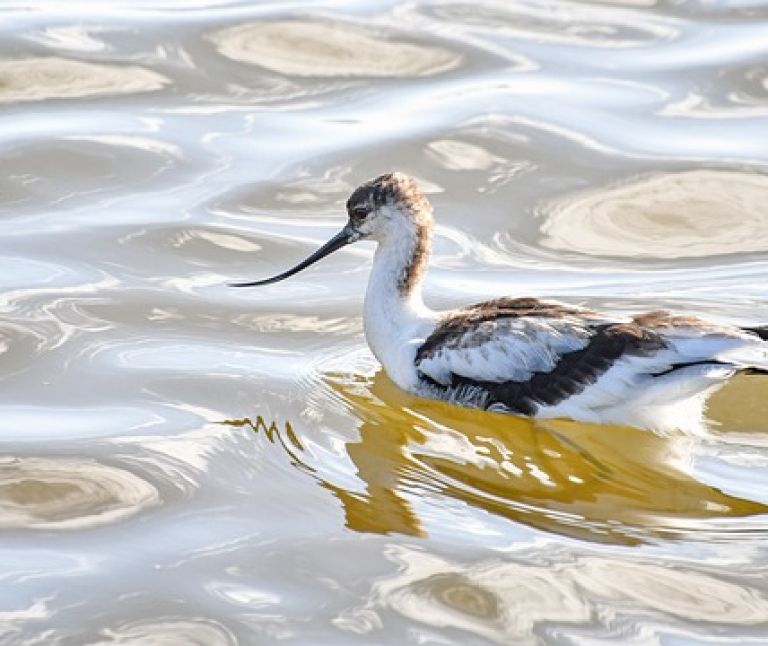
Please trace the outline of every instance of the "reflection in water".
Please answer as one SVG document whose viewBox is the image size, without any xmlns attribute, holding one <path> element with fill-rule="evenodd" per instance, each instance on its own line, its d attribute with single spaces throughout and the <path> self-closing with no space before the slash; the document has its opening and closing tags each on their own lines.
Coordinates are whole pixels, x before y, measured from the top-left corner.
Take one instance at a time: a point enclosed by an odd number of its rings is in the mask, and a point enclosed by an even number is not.
<svg viewBox="0 0 768 646">
<path fill-rule="evenodd" d="M 559 554 L 519 554 L 505 560 L 495 559 L 468 565 L 458 563 L 405 546 L 391 547 L 390 556 L 399 566 L 397 573 L 374 583 L 368 601 L 350 614 L 373 613 L 391 609 L 414 621 L 438 627 L 449 627 L 501 643 L 540 643 L 539 638 L 568 623 L 584 628 L 595 622 L 603 624 L 615 643 L 628 643 L 637 613 L 666 616 L 668 621 L 751 627 L 768 623 L 768 594 L 749 584 L 737 584 L 687 566 L 671 568 L 650 559 L 637 558 L 624 560 L 596 555 L 564 560 Z M 609 613 L 599 612 L 609 603 L 615 610 Z"/>
<path fill-rule="evenodd" d="M 95 135 L 85 136 L 69 135 L 57 140 L 50 139 L 20 145 L 0 158 L 0 208 L 32 209 L 43 200 L 51 208 L 72 207 L 122 189 L 129 175 L 132 182 L 146 190 L 157 184 L 167 174 L 178 169 L 180 153 L 177 147 L 152 138 L 123 135 Z M 54 226 L 65 226 L 61 221 L 54 222 L 47 212 L 39 224 L 49 234 Z M 32 231 L 31 223 L 25 222 L 26 230 Z M 68 168 L 68 173 L 62 173 L 62 168 Z"/>
<path fill-rule="evenodd" d="M 762 117 L 768 105 L 766 11 L 751 0 L 702 2 L 527 0 L 349 2 L 139 1 L 90 0 L 79 3 L 4 3 L 0 23 L 0 281 L 0 440 L 0 642 L 27 644 L 310 644 L 499 643 L 660 644 L 724 641 L 765 645 L 765 516 L 768 452 L 766 378 L 736 379 L 711 400 L 719 429 L 688 444 L 630 429 L 558 423 L 539 424 L 407 398 L 381 377 L 356 382 L 350 375 L 373 373 L 359 315 L 370 249 L 345 251 L 296 282 L 246 293 L 226 288 L 226 280 L 283 265 L 338 227 L 348 193 L 362 180 L 395 167 L 419 177 L 433 192 L 440 220 L 429 294 L 442 307 L 495 294 L 541 294 L 608 308 L 680 306 L 753 324 L 765 323 L 766 264 L 751 253 L 766 250 L 763 168 L 768 160 Z M 666 259 L 650 274 L 605 261 L 612 256 Z M 262 415 L 233 429 L 213 421 L 246 415 L 256 403 Z M 559 200 L 537 220 L 538 207 Z M 329 369 L 345 373 L 322 382 Z"/>
<path fill-rule="evenodd" d="M 705 97 L 699 94 L 693 93 L 680 100 L 666 106 L 660 111 L 660 115 L 666 117 L 680 117 L 702 119 L 736 119 L 765 118 L 768 114 L 768 103 L 764 100 L 756 100 L 751 97 L 733 93 L 716 103 L 709 97 Z"/>
<path fill-rule="evenodd" d="M 460 141 L 443 139 L 432 142 L 427 146 L 426 153 L 445 169 L 458 171 L 465 170 L 489 170 L 495 166 L 507 163 L 507 160 L 478 145 Z"/>
<path fill-rule="evenodd" d="M 390 40 L 351 24 L 293 20 L 246 23 L 214 33 L 209 38 L 224 56 L 239 61 L 253 64 L 282 74 L 313 77 L 387 77 L 398 78 L 430 76 L 456 68 L 461 62 L 461 56 L 441 47 Z"/>
<path fill-rule="evenodd" d="M 482 171 L 481 175 L 484 185 L 477 189 L 479 193 L 488 193 L 497 191 L 501 187 L 522 174 L 534 170 L 536 165 L 525 159 L 511 159 L 495 154 L 485 147 L 456 139 L 440 139 L 427 144 L 425 151 L 429 158 L 446 170 L 462 172 L 466 175 L 467 171 Z"/>
<path fill-rule="evenodd" d="M 292 460 L 295 466 L 299 466 L 311 472 L 313 469 L 305 464 L 296 452 L 305 450 L 294 431 L 290 422 L 286 421 L 281 429 L 276 421 L 272 420 L 268 426 L 263 416 L 258 416 L 253 419 L 249 418 L 226 420 L 219 423 L 235 427 L 245 427 L 255 433 L 263 433 L 270 443 L 279 444 Z"/>
<path fill-rule="evenodd" d="M 7 103 L 58 98 L 73 98 L 131 94 L 159 90 L 171 82 L 159 73 L 138 66 L 110 65 L 84 62 L 55 57 L 41 57 L 0 60 L 0 103 Z"/>
<path fill-rule="evenodd" d="M 160 646 L 196 645 L 203 646 L 233 646 L 238 643 L 234 635 L 222 625 L 215 621 L 194 618 L 190 619 L 171 617 L 154 620 L 144 620 L 122 624 L 116 628 L 103 630 L 99 639 L 88 643 L 94 646 L 106 646 L 110 645 L 133 646 L 149 645 Z"/>
<path fill-rule="evenodd" d="M 729 536 L 727 528 L 707 526 L 707 519 L 739 518 L 768 513 L 766 505 L 729 495 L 694 479 L 682 469 L 690 438 L 662 438 L 643 430 L 616 426 L 596 426 L 567 421 L 538 421 L 472 410 L 412 397 L 402 392 L 380 371 L 372 383 L 351 381 L 345 375 L 328 382 L 352 408 L 354 416 L 361 421 L 359 441 L 347 443 L 346 450 L 365 486 L 365 491 L 354 491 L 325 479 L 321 468 L 308 466 L 301 457 L 302 446 L 289 422 L 282 433 L 274 421 L 268 426 L 260 416 L 255 422 L 246 419 L 225 422 L 263 432 L 271 442 L 280 444 L 295 464 L 314 476 L 343 503 L 348 528 L 363 532 L 425 535 L 424 523 L 411 503 L 413 494 L 459 501 L 492 513 L 546 531 L 603 542 L 634 543 L 656 536 L 714 539 Z"/>
<path fill-rule="evenodd" d="M 81 52 L 95 52 L 108 50 L 108 46 L 100 37 L 99 32 L 108 30 L 86 28 L 81 25 L 67 25 L 47 27 L 36 33 L 26 34 L 26 38 L 47 46 L 61 50 L 67 50 Z"/>
<path fill-rule="evenodd" d="M 766 395 L 766 388 L 768 384 L 768 379 L 745 375 L 737 375 L 726 387 L 716 392 L 708 402 L 708 415 L 715 421 L 725 420 L 726 424 L 721 426 L 722 433 L 731 434 L 738 431 L 747 432 L 762 437 L 768 443 L 768 435 L 766 429 L 768 418 L 768 399 Z M 752 456 L 757 460 L 759 456 Z"/>
<path fill-rule="evenodd" d="M 546 208 L 542 214 L 546 219 L 541 227 L 542 245 L 553 249 L 605 256 L 668 258 L 694 257 L 768 251 L 768 211 L 764 208 L 768 197 L 768 175 L 754 174 L 730 171 L 696 170 L 686 172 L 653 176 L 609 189 L 600 189 L 566 197 Z"/>
<path fill-rule="evenodd" d="M 646 46 L 658 41 L 672 41 L 678 36 L 678 29 L 674 22 L 649 13 L 633 11 L 620 7 L 605 6 L 611 3 L 600 3 L 604 6 L 569 3 L 558 0 L 540 0 L 536 2 L 486 2 L 481 5 L 459 2 L 440 3 L 433 9 L 434 15 L 448 23 L 459 23 L 524 40 L 534 40 L 538 42 L 559 43 L 586 47 L 629 48 Z M 655 0 L 637 0 L 637 4 L 651 3 Z"/>
<path fill-rule="evenodd" d="M 70 458 L 3 458 L 0 462 L 0 528 L 71 529 L 82 529 L 123 519 L 160 502 L 158 491 L 153 485 L 126 470 L 97 463 L 93 460 Z"/>
<path fill-rule="evenodd" d="M 763 118 L 768 115 L 768 69 L 763 56 L 757 64 L 736 65 L 719 70 L 716 81 L 712 80 L 664 106 L 658 114 L 664 117 L 703 119 L 742 119 Z"/>
</svg>

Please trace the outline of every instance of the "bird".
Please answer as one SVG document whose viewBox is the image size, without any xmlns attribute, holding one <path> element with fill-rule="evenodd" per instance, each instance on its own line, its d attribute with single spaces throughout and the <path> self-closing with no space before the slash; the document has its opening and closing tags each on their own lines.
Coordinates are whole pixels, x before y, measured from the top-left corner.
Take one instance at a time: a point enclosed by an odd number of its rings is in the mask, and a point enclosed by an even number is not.
<svg viewBox="0 0 768 646">
<path fill-rule="evenodd" d="M 565 418 L 594 424 L 618 424 L 644 428 L 661 433 L 701 430 L 707 397 L 736 373 L 768 373 L 768 326 L 746 327 L 720 324 L 660 309 L 629 316 L 616 316 L 575 305 L 532 297 L 506 296 L 438 313 L 425 305 L 422 295 L 423 281 L 430 256 L 434 224 L 432 206 L 416 181 L 402 172 L 390 172 L 363 183 L 352 192 L 346 203 L 348 220 L 342 230 L 311 255 L 287 271 L 263 280 L 233 283 L 233 287 L 265 286 L 286 279 L 345 246 L 366 239 L 377 243 L 363 306 L 364 332 L 370 349 L 394 384 L 411 394 L 472 408 L 544 419 Z"/>
</svg>

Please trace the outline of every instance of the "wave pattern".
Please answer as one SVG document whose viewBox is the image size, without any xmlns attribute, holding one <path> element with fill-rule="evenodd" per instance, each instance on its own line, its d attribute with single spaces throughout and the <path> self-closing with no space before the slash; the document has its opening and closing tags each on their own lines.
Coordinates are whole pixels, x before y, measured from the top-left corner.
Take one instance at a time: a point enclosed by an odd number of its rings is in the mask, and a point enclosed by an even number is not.
<svg viewBox="0 0 768 646">
<path fill-rule="evenodd" d="M 768 428 L 764 378 L 741 379 L 717 395 L 710 412 L 718 424 L 707 439 L 660 438 L 632 429 L 528 421 L 463 411 L 402 395 L 378 370 L 364 343 L 359 312 L 372 250 L 351 248 L 285 283 L 250 291 L 227 289 L 230 280 L 269 275 L 318 246 L 340 227 L 346 195 L 362 180 L 394 168 L 416 175 L 435 205 L 439 226 L 427 297 L 442 306 L 527 291 L 621 311 L 669 306 L 743 324 L 766 324 L 768 155 L 763 134 L 768 106 L 768 13 L 754 2 L 622 0 L 604 3 L 480 0 L 251 3 L 240 0 L 90 1 L 67 5 L 34 0 L 0 8 L 0 319 L 0 619 L 0 644 L 44 644 L 457 643 L 764 643 L 768 620 L 766 576 Z"/>
</svg>

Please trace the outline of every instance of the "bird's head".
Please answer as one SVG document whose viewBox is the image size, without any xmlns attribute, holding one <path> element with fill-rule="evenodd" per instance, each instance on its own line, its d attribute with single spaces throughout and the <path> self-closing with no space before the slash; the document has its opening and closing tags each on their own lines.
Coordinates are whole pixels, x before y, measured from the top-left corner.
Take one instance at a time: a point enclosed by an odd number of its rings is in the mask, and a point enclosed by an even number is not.
<svg viewBox="0 0 768 646">
<path fill-rule="evenodd" d="M 405 231 L 432 226 L 432 208 L 416 181 L 402 173 L 396 172 L 383 175 L 363 184 L 353 191 L 346 204 L 348 217 L 347 227 L 356 239 L 371 239 L 381 242 L 390 237 L 403 238 Z"/>
<path fill-rule="evenodd" d="M 340 232 L 314 253 L 294 267 L 273 277 L 258 281 L 233 284 L 239 287 L 266 285 L 277 282 L 295 274 L 342 247 L 359 240 L 374 240 L 380 243 L 387 241 L 397 244 L 399 240 L 404 243 L 409 239 L 431 231 L 432 225 L 432 207 L 414 179 L 400 172 L 395 172 L 382 175 L 361 185 L 353 191 L 346 204 L 348 220 L 345 226 Z"/>
</svg>

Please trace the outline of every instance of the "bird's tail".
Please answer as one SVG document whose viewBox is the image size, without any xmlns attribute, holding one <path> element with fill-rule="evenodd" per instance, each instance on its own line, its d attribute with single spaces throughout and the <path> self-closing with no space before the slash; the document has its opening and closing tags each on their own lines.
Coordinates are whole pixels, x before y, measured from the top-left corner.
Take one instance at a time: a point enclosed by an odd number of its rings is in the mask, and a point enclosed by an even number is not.
<svg viewBox="0 0 768 646">
<path fill-rule="evenodd" d="M 745 331 L 756 335 L 760 338 L 764 340 L 768 340 L 768 325 L 764 326 L 748 327 L 740 328 Z"/>
<path fill-rule="evenodd" d="M 741 364 L 740 371 L 742 374 L 753 375 L 763 375 L 768 374 L 768 352 L 764 347 L 756 353 L 752 352 L 743 356 L 740 362 L 739 357 L 731 357 L 736 359 L 736 364 Z M 746 327 L 740 328 L 744 331 L 753 334 L 764 341 L 768 341 L 768 324 L 762 326 Z"/>
</svg>

